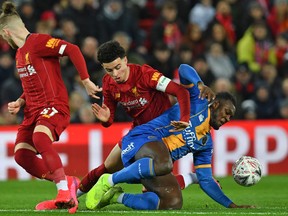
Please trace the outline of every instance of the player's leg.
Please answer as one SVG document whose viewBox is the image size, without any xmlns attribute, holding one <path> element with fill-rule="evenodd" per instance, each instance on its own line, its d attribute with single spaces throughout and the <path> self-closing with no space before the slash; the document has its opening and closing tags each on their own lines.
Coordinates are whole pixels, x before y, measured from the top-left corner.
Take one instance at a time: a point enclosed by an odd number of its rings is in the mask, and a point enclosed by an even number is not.
<svg viewBox="0 0 288 216">
<path fill-rule="evenodd" d="M 61 206 L 74 206 L 74 201 L 71 196 L 68 186 L 68 184 L 64 169 L 61 161 L 60 157 L 55 149 L 53 148 L 52 143 L 54 141 L 54 137 L 50 128 L 54 128 L 47 122 L 45 122 L 45 125 L 39 124 L 35 127 L 33 135 L 33 142 L 35 147 L 41 156 L 45 164 L 51 175 L 53 181 L 56 185 L 58 192 L 55 204 L 60 207 Z"/>
<path fill-rule="evenodd" d="M 122 161 L 121 158 L 121 150 L 120 145 L 116 144 L 107 157 L 103 164 L 92 170 L 88 173 L 86 175 L 81 181 L 79 188 L 77 191 L 77 196 L 79 197 L 83 194 L 88 192 L 96 183 L 102 174 L 107 173 L 113 173 L 122 169 L 123 167 Z"/>
<path fill-rule="evenodd" d="M 88 193 L 87 195 L 89 198 L 88 200 L 86 196 L 86 207 L 90 209 L 94 209 L 97 205 L 102 196 L 113 186 L 118 183 L 124 182 L 131 183 L 138 182 L 142 179 L 146 178 L 150 178 L 156 176 L 164 175 L 168 174 L 172 172 L 173 164 L 168 150 L 162 142 L 155 141 L 153 142 L 149 142 L 145 144 L 139 149 L 134 157 L 135 161 L 128 166 L 117 172 L 111 175 L 107 174 L 102 175 L 99 180 L 95 185 Z"/>
<path fill-rule="evenodd" d="M 160 201 L 158 210 L 159 209 L 181 209 L 183 204 L 183 202 L 181 190 L 177 181 L 175 177 L 172 173 L 168 173 L 170 174 L 159 176 L 154 177 L 156 178 L 148 179 L 142 179 L 141 181 L 144 186 L 150 191 L 156 193 Z"/>
<path fill-rule="evenodd" d="M 140 210 L 154 210 L 161 209 L 159 210 L 170 209 L 181 209 L 183 202 L 181 191 L 175 177 L 171 174 L 167 174 L 169 175 L 157 176 L 151 179 L 141 179 L 142 184 L 146 186 L 150 191 L 145 193 L 139 194 L 134 194 L 124 193 L 120 187 L 116 186 L 109 189 L 102 197 L 96 208 L 101 208 L 111 204 L 120 203 L 124 205 L 133 209 Z"/>
</svg>

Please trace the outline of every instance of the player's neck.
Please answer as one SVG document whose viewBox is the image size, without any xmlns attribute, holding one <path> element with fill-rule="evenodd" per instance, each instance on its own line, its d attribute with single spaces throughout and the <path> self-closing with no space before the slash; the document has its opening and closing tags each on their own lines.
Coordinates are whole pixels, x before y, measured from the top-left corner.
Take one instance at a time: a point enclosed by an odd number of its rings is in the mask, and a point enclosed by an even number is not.
<svg viewBox="0 0 288 216">
<path fill-rule="evenodd" d="M 19 33 L 16 35 L 15 36 L 13 39 L 13 40 L 18 47 L 21 48 L 25 43 L 30 34 L 30 33 L 26 28 L 24 29 L 19 30 Z"/>
</svg>

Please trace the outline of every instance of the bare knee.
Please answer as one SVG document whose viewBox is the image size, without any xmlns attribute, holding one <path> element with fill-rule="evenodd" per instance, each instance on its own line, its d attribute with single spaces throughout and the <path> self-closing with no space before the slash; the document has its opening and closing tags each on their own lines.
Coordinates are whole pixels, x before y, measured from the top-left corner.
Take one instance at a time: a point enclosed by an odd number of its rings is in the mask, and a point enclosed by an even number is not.
<svg viewBox="0 0 288 216">
<path fill-rule="evenodd" d="M 183 205 L 183 201 L 182 196 L 172 196 L 168 197 L 166 196 L 165 198 L 161 198 L 160 201 L 159 209 L 162 210 L 167 210 L 171 209 L 169 210 L 176 209 L 181 209 Z"/>
<path fill-rule="evenodd" d="M 172 161 L 170 157 L 164 158 L 163 157 L 160 159 L 154 159 L 154 168 L 156 175 L 165 175 L 171 173 L 173 169 L 173 165 Z"/>
</svg>

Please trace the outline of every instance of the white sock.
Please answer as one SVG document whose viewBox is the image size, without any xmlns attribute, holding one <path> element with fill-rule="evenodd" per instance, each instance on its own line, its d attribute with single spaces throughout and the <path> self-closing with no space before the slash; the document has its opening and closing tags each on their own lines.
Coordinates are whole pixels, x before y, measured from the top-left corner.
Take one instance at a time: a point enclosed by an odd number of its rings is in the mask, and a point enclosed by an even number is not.
<svg viewBox="0 0 288 216">
<path fill-rule="evenodd" d="M 60 180 L 60 182 L 56 183 L 57 190 L 68 190 L 68 184 L 67 180 Z"/>
<path fill-rule="evenodd" d="M 84 194 L 86 193 L 84 192 L 79 189 L 77 189 L 77 198 L 78 198 Z"/>
<path fill-rule="evenodd" d="M 120 194 L 121 195 L 117 198 L 117 202 L 121 204 L 122 204 L 123 197 L 125 193 L 124 193 Z"/>
<path fill-rule="evenodd" d="M 190 172 L 192 173 L 182 174 L 184 180 L 185 186 L 186 189 L 189 185 L 193 184 L 197 184 L 199 183 L 196 173 Z"/>
<path fill-rule="evenodd" d="M 111 186 L 114 186 L 115 185 L 112 179 L 112 174 L 108 177 L 108 181 Z"/>
</svg>

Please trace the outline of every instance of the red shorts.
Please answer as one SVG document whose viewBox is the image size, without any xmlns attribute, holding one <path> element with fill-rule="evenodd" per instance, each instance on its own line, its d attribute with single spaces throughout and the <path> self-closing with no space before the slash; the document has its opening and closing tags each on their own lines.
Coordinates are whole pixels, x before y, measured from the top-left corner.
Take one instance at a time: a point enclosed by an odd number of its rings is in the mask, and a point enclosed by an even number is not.
<svg viewBox="0 0 288 216">
<path fill-rule="evenodd" d="M 34 130 L 37 125 L 43 125 L 49 128 L 55 141 L 59 140 L 59 138 L 60 134 L 64 131 L 69 124 L 70 122 L 70 115 L 65 114 L 51 107 L 52 108 L 46 108 L 44 113 L 42 110 L 39 115 L 33 116 L 29 118 L 24 118 L 24 119 L 18 130 L 17 136 L 15 144 L 17 144 L 21 142 L 24 142 L 34 146 L 32 138 Z M 57 111 L 55 114 L 55 110 Z"/>
</svg>

